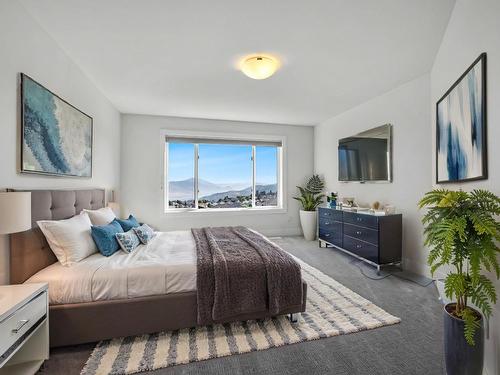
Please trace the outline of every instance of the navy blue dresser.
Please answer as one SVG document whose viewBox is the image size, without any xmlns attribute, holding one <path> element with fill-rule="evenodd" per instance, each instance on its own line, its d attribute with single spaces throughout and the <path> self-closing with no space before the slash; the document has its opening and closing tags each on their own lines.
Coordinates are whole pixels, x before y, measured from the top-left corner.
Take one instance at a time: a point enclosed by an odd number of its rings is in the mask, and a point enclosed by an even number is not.
<svg viewBox="0 0 500 375">
<path fill-rule="evenodd" d="M 377 216 L 367 213 L 360 213 L 338 209 L 325 208 L 321 207 L 318 211 L 319 237 L 319 244 L 330 245 L 366 261 L 371 264 L 376 266 L 379 271 L 382 265 L 396 264 L 401 262 L 402 248 L 402 214 L 396 214 L 381 216 Z"/>
</svg>

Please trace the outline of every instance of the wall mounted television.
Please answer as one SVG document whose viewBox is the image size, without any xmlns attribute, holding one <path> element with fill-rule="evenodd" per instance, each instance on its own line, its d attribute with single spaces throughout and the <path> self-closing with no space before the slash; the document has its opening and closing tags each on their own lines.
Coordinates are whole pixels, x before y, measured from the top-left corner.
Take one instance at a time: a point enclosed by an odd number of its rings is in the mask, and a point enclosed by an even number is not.
<svg viewBox="0 0 500 375">
<path fill-rule="evenodd" d="M 346 138 L 340 139 L 338 145 L 338 180 L 342 182 L 392 182 L 392 125 L 386 124 Z"/>
</svg>

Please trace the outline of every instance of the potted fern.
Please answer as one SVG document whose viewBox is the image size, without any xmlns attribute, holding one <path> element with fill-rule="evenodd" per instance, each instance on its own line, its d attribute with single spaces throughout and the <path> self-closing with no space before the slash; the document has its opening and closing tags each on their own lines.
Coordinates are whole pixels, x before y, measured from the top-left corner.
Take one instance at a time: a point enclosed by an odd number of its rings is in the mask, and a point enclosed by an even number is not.
<svg viewBox="0 0 500 375">
<path fill-rule="evenodd" d="M 445 293 L 448 299 L 456 301 L 444 307 L 445 360 L 447 373 L 451 375 L 482 374 L 484 337 L 483 318 L 489 318 L 496 300 L 496 293 L 494 285 L 482 272 L 486 270 L 495 273 L 497 280 L 500 276 L 500 268 L 497 256 L 500 250 L 497 244 L 500 239 L 500 222 L 496 219 L 500 213 L 500 198 L 487 190 L 475 190 L 469 192 L 440 189 L 426 193 L 418 207 L 428 209 L 422 220 L 424 225 L 425 245 L 431 247 L 428 259 L 432 275 L 440 266 L 448 266 L 449 271 L 445 279 Z"/>
<path fill-rule="evenodd" d="M 324 181 L 317 175 L 313 175 L 308 181 L 305 187 L 296 186 L 300 192 L 300 197 L 293 197 L 302 204 L 303 209 L 299 211 L 301 225 L 305 239 L 311 241 L 315 239 L 316 235 L 317 220 L 316 209 L 323 201 L 324 196 L 322 193 L 324 189 Z"/>
</svg>

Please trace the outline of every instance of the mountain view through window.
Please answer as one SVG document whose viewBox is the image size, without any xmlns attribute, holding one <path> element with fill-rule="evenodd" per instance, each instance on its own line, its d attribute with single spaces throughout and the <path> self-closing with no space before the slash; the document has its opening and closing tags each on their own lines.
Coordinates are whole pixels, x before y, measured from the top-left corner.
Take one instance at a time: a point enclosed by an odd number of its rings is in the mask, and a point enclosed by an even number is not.
<svg viewBox="0 0 500 375">
<path fill-rule="evenodd" d="M 278 206 L 279 147 L 274 145 L 232 144 L 168 142 L 167 169 L 168 207 L 176 209 L 189 208 L 196 208 L 200 209 L 269 207 Z"/>
</svg>

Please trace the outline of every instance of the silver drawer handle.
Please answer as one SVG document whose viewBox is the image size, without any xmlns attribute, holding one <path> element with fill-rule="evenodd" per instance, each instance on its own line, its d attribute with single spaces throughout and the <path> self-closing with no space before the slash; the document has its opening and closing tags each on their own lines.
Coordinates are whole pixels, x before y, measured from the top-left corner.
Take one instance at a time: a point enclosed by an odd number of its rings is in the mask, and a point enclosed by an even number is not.
<svg viewBox="0 0 500 375">
<path fill-rule="evenodd" d="M 356 218 L 358 222 L 359 221 L 362 221 L 362 218 L 358 218 L 360 217 Z"/>
<path fill-rule="evenodd" d="M 358 245 L 360 244 L 356 245 L 356 249 L 357 247 L 358 249 L 362 247 L 362 245 Z"/>
<path fill-rule="evenodd" d="M 325 225 L 329 225 L 330 223 L 329 222 L 325 222 Z"/>
<path fill-rule="evenodd" d="M 25 320 L 20 320 L 18 323 L 18 327 L 14 329 L 12 329 L 12 333 L 18 333 L 22 328 L 23 327 L 31 320 L 28 319 L 23 319 Z"/>
<path fill-rule="evenodd" d="M 329 237 L 331 235 L 329 234 L 325 234 L 325 237 Z"/>
<path fill-rule="evenodd" d="M 360 231 L 356 231 L 356 234 L 361 235 L 362 232 Z"/>
</svg>

